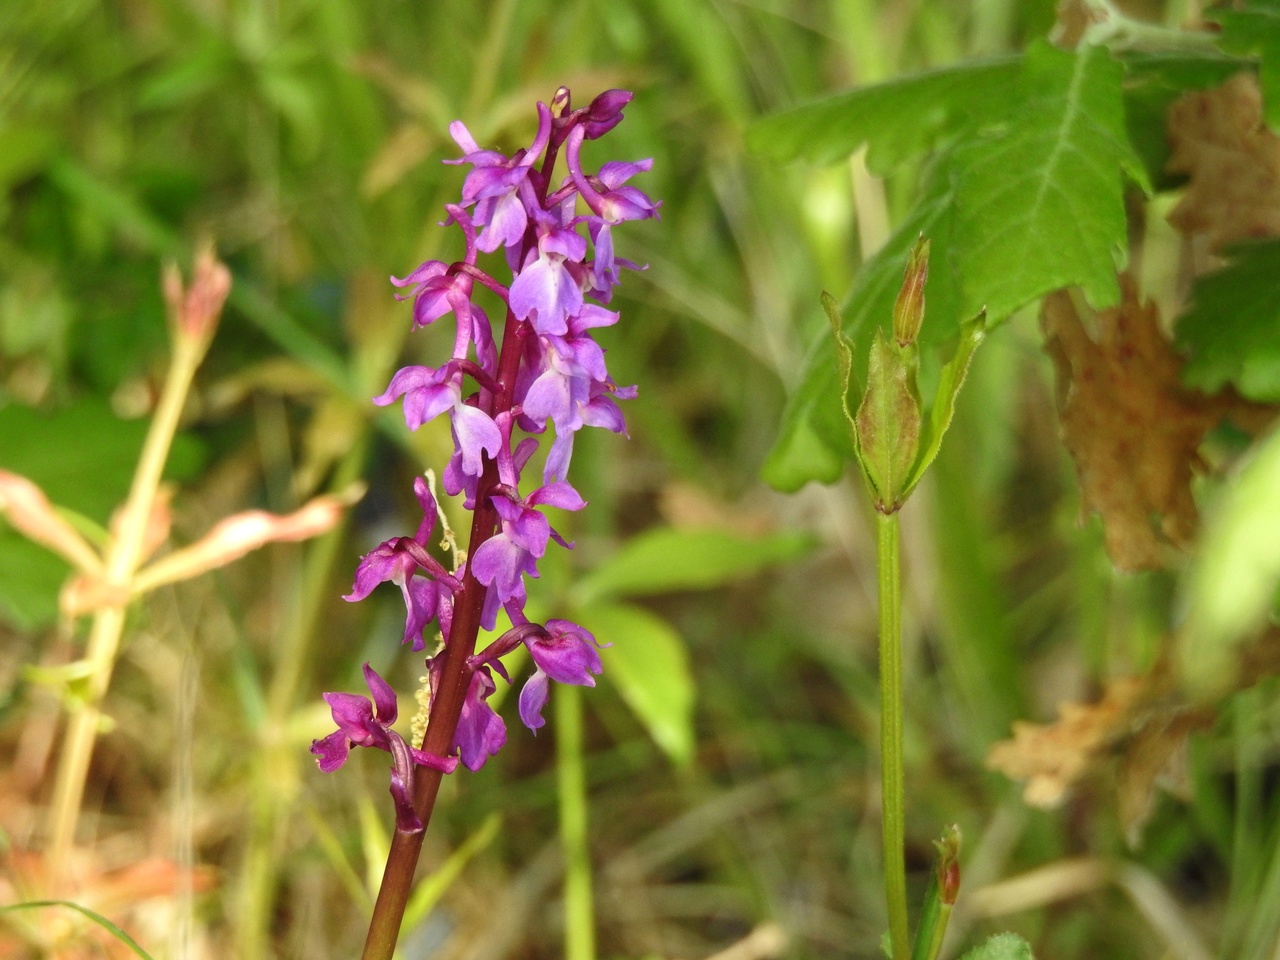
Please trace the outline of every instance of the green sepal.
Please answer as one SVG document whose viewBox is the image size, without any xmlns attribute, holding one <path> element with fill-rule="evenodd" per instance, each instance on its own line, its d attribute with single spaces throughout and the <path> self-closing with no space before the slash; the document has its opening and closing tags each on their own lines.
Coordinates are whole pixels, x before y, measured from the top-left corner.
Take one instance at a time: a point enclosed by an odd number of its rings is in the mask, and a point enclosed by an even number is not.
<svg viewBox="0 0 1280 960">
<path fill-rule="evenodd" d="M 953 418 L 957 396 L 966 378 L 972 359 L 986 332 L 986 314 L 984 310 L 961 326 L 959 344 L 952 358 L 942 369 L 930 414 L 923 431 L 922 454 L 914 465 L 902 496 L 904 500 L 911 493 L 939 452 L 942 440 Z"/>
<path fill-rule="evenodd" d="M 842 333 L 842 320 L 837 302 L 829 293 L 823 291 L 820 297 L 821 304 L 828 319 L 836 346 L 839 382 L 841 391 L 841 402 L 845 418 L 848 422 L 855 449 L 857 445 L 856 425 L 850 398 L 851 392 L 859 386 L 854 380 L 852 368 L 854 352 L 852 342 Z"/>
<path fill-rule="evenodd" d="M 884 514 L 896 511 L 904 501 L 919 448 L 922 416 L 916 380 L 918 351 L 915 345 L 899 346 L 878 329 L 871 347 L 866 389 L 854 420 L 855 450 L 870 488 L 876 509 Z"/>
</svg>

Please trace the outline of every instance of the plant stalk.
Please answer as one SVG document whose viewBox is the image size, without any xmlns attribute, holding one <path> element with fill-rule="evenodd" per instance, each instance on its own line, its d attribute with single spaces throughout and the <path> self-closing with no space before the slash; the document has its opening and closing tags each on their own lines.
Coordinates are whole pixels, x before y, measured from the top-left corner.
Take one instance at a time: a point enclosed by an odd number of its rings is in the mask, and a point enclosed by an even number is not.
<svg viewBox="0 0 1280 960">
<path fill-rule="evenodd" d="M 392 960 L 424 836 L 431 817 L 442 776 L 438 770 L 420 766 L 415 769 L 412 792 L 414 808 L 424 828 L 417 833 L 395 830 L 361 960 Z M 466 568 L 443 656 L 440 681 L 431 710 L 422 749 L 437 756 L 448 756 L 453 750 L 454 736 L 471 678 L 467 662 L 475 652 L 486 588 L 475 579 L 470 566 Z M 499 480 L 495 461 L 487 459 L 477 490 L 467 556 L 471 556 L 497 531 L 499 518 L 489 496 Z M 510 409 L 523 341 L 515 316 L 508 310 L 499 360 L 499 395 L 492 397 L 489 411 Z"/>
<path fill-rule="evenodd" d="M 415 769 L 412 785 L 412 802 L 423 829 L 417 832 L 395 831 L 370 923 L 361 960 L 392 960 L 422 845 L 443 776 L 441 772 L 421 765 Z M 454 737 L 472 674 L 467 662 L 474 653 L 487 589 L 475 579 L 469 564 L 464 573 L 444 651 L 439 682 L 430 710 L 422 749 L 441 758 L 453 752 Z M 527 328 L 507 306 L 496 377 L 498 393 L 480 390 L 481 408 L 490 415 L 511 410 Z M 467 556 L 475 557 L 478 548 L 498 531 L 499 517 L 490 497 L 499 480 L 496 462 L 485 457 L 483 473 L 477 485 Z M 534 186 L 540 200 L 546 202 L 546 186 L 555 167 L 558 147 L 551 143 L 542 159 L 540 183 Z M 523 240 L 519 262 L 536 246 L 536 230 L 531 222 Z"/>
<path fill-rule="evenodd" d="M 101 702 L 109 686 L 125 623 L 126 608 L 124 604 L 101 608 L 94 616 L 84 658 L 91 665 L 83 705 L 70 717 L 58 764 L 51 810 L 50 842 L 47 859 L 49 889 L 56 890 L 66 882 L 69 854 L 75 838 L 92 752 L 102 721 Z M 127 590 L 141 562 L 149 521 L 167 459 L 194 376 L 208 346 L 197 339 L 178 335 L 159 403 L 151 422 L 114 538 L 109 545 L 104 576 L 108 585 Z"/>
<path fill-rule="evenodd" d="M 882 837 L 886 899 L 893 960 L 907 960 L 910 948 L 904 850 L 903 708 L 901 634 L 901 581 L 899 548 L 900 532 L 897 512 L 877 513 L 877 533 L 881 743 Z"/>
</svg>

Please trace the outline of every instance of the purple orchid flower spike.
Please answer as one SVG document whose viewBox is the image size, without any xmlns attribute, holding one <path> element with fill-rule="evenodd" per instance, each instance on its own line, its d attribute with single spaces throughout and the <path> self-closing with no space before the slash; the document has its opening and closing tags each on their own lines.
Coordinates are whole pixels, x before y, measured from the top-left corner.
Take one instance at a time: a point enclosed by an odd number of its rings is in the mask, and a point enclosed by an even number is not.
<svg viewBox="0 0 1280 960">
<path fill-rule="evenodd" d="M 553 542 L 571 548 L 545 515 L 545 508 L 580 511 L 587 503 L 567 480 L 576 434 L 587 426 L 627 432 L 618 402 L 635 396 L 635 388 L 615 385 L 594 331 L 620 322 L 618 313 L 606 309 L 623 268 L 641 269 L 615 252 L 615 229 L 631 221 L 656 219 L 660 205 L 630 182 L 649 172 L 653 161 L 607 162 L 593 173 L 582 166 L 582 142 L 602 138 L 621 122 L 632 93 L 610 89 L 574 110 L 568 88 L 560 88 L 548 104 L 537 104 L 537 128 L 528 147 L 509 154 L 481 147 L 461 120 L 448 128 L 463 156 L 446 162 L 469 166 L 457 203 L 446 205 L 445 227 L 457 227 L 464 240 L 460 260 L 429 260 L 393 283 L 413 305 L 413 329 L 440 329 L 436 322 L 451 312 L 456 320 L 451 351 L 434 366 L 408 365 L 396 372 L 374 404 L 403 403 L 404 421 L 412 431 L 444 415 L 449 420 L 452 450 L 441 474 L 444 490 L 471 512 L 471 540 L 450 572 L 430 553 L 437 504 L 424 480 L 414 481 L 422 517 L 415 534 L 387 539 L 361 558 L 347 601 L 364 600 L 380 582 L 399 585 L 407 612 L 402 641 L 423 652 L 431 623 L 438 623 L 442 644 L 426 661 L 429 705 L 421 750 L 393 731 L 397 705 L 390 687 L 366 665 L 364 675 L 372 697 L 325 693 L 338 729 L 311 745 L 324 772 L 342 767 L 352 746 L 373 746 L 390 752 L 397 830 L 386 874 L 396 891 L 374 905 L 380 960 L 391 956 L 384 934 L 398 925 L 421 841 L 405 842 L 401 834 L 422 830 L 443 774 L 460 764 L 477 771 L 507 740 L 507 727 L 490 702 L 499 679 L 511 683 L 501 658 L 525 645 L 534 667 L 519 693 L 518 717 L 532 731 L 541 727 L 551 681 L 590 687 L 603 667 L 596 638 L 585 628 L 562 618 L 534 624 L 525 615 L 528 586 Z M 503 304 L 501 331 L 472 299 L 478 285 Z M 550 426 L 540 486 L 523 475 Z M 479 629 L 494 629 L 504 616 L 512 626 L 476 655 Z M 569 176 L 550 182 L 563 149 Z"/>
<path fill-rule="evenodd" d="M 412 807 L 410 786 L 413 765 L 419 765 L 445 773 L 451 773 L 457 766 L 457 759 L 436 756 L 411 746 L 391 728 L 397 718 L 398 711 L 394 691 L 366 662 L 363 668 L 365 680 L 373 699 L 346 693 L 327 693 L 323 695 L 339 728 L 327 737 L 313 741 L 310 752 L 317 756 L 320 769 L 330 773 L 344 765 L 352 746 L 372 747 L 390 752 L 392 759 L 391 792 L 395 801 L 398 829 L 414 833 L 424 828 Z"/>
</svg>

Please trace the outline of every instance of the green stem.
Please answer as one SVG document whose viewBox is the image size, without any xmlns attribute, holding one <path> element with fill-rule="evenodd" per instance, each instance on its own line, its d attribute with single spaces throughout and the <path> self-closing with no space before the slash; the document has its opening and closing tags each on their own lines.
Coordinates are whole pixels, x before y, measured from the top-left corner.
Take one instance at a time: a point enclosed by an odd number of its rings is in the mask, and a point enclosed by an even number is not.
<svg viewBox="0 0 1280 960">
<path fill-rule="evenodd" d="M 906 960 L 910 950 L 904 852 L 904 785 L 902 752 L 903 728 L 901 631 L 901 608 L 898 517 L 895 513 L 877 513 L 879 636 L 881 737 L 882 822 L 885 887 L 893 960 Z"/>
<path fill-rule="evenodd" d="M 565 960 L 595 960 L 594 915 L 591 868 L 587 835 L 588 812 L 584 770 L 581 690 L 578 686 L 562 685 L 556 690 L 555 705 L 557 760 L 557 782 L 561 842 L 566 871 L 564 895 L 565 923 Z"/>
</svg>

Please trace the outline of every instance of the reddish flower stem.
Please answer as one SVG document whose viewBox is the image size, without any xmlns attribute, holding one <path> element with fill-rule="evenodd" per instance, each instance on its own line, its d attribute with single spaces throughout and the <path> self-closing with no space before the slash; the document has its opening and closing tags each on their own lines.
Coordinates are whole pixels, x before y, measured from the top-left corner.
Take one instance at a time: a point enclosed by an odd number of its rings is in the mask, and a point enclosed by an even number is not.
<svg viewBox="0 0 1280 960">
<path fill-rule="evenodd" d="M 392 960 L 422 846 L 442 780 L 442 772 L 420 765 L 415 770 L 412 786 L 412 804 L 423 826 L 419 832 L 395 830 L 370 924 L 361 960 Z M 467 565 L 460 594 L 456 600 L 450 634 L 445 645 L 439 683 L 430 709 L 423 750 L 437 756 L 447 756 L 452 752 L 455 733 L 471 679 L 468 661 L 475 652 L 486 590 L 476 579 Z M 508 306 L 498 364 L 497 393 L 482 392 L 483 407 L 490 416 L 511 409 L 524 342 L 530 331 L 527 324 L 518 320 Z M 496 461 L 485 457 L 483 473 L 477 485 L 468 556 L 473 558 L 480 546 L 497 532 L 500 519 L 490 499 L 499 483 Z M 558 151 L 554 144 L 549 144 L 534 189 L 545 206 L 546 190 Z M 530 223 L 522 245 L 520 264 L 537 243 L 534 223 Z"/>
</svg>

